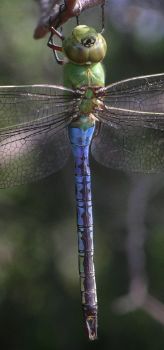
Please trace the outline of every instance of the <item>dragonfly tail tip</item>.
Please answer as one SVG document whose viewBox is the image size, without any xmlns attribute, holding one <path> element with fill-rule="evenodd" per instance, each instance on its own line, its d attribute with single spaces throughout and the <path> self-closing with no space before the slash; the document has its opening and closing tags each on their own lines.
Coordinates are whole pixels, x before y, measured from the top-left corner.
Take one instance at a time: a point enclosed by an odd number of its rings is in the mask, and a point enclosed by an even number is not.
<svg viewBox="0 0 164 350">
<path fill-rule="evenodd" d="M 98 324 L 97 319 L 97 314 L 93 313 L 89 313 L 89 314 L 86 312 L 84 312 L 85 324 L 85 326 L 88 338 L 92 341 L 97 339 L 97 328 Z"/>
</svg>

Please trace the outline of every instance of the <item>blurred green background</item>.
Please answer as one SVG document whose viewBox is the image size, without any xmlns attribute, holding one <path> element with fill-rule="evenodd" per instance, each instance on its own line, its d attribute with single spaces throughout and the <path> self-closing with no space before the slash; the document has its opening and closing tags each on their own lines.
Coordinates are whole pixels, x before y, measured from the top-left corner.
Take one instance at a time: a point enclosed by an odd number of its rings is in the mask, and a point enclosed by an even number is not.
<svg viewBox="0 0 164 350">
<path fill-rule="evenodd" d="M 91 344 L 86 338 L 83 331 L 79 286 L 77 256 L 76 215 L 75 208 L 73 174 L 73 161 L 71 160 L 63 170 L 37 183 L 0 191 L 0 349 L 5 350 L 16 350 L 95 349 L 127 349 L 162 350 L 164 342 L 164 314 L 162 302 L 164 303 L 164 285 L 163 281 L 164 267 L 164 189 L 162 176 L 155 176 L 146 196 L 138 202 L 139 207 L 145 199 L 145 214 L 143 211 L 144 234 L 137 232 L 132 249 L 138 249 L 141 255 L 136 276 L 148 284 L 149 293 L 161 301 L 152 316 L 143 307 L 121 315 L 114 312 L 113 305 L 116 299 L 128 292 L 130 280 L 134 273 L 126 254 L 126 250 L 129 225 L 129 197 L 141 178 L 131 177 L 123 172 L 102 167 L 91 159 L 95 230 L 95 259 L 99 306 L 99 340 Z M 142 2 L 143 8 L 137 2 L 123 1 L 111 1 L 106 5 L 106 27 L 105 34 L 109 47 L 105 65 L 108 83 L 128 77 L 145 74 L 164 72 L 164 36 L 162 8 L 153 8 L 153 1 Z M 62 84 L 62 68 L 55 63 L 51 52 L 46 45 L 48 38 L 37 41 L 33 40 L 33 32 L 39 17 L 39 10 L 35 1 L 17 0 L 0 0 L 0 85 L 43 83 Z M 100 9 L 92 9 L 81 16 L 81 23 L 86 23 L 101 29 Z M 76 23 L 74 18 L 65 26 L 64 31 L 66 35 Z M 144 255 L 142 249 L 144 235 L 146 239 Z M 136 204 L 136 216 L 139 208 Z"/>
</svg>

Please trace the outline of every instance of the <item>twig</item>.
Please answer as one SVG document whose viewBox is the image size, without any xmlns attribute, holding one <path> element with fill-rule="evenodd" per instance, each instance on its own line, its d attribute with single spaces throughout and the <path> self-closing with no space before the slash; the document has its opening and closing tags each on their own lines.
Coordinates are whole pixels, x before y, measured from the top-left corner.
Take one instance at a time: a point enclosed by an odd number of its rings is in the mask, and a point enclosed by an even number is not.
<svg viewBox="0 0 164 350">
<path fill-rule="evenodd" d="M 49 0 L 49 2 L 44 0 L 45 1 L 42 0 L 41 2 L 40 0 L 41 17 L 36 28 L 34 32 L 34 38 L 37 39 L 41 38 L 45 36 L 49 30 L 50 25 L 56 28 L 57 28 L 69 20 L 70 18 L 79 16 L 83 11 L 89 8 L 99 5 L 103 5 L 105 2 L 105 0 L 65 0 L 64 5 L 61 0 Z"/>
</svg>

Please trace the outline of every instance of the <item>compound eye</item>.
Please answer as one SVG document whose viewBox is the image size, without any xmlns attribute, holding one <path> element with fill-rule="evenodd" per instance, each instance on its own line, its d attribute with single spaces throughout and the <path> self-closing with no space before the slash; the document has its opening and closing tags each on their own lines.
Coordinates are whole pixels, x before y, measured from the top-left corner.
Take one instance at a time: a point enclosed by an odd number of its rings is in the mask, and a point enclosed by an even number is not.
<svg viewBox="0 0 164 350">
<path fill-rule="evenodd" d="M 81 40 L 81 42 L 83 46 L 88 48 L 94 45 L 96 41 L 95 37 L 91 36 L 87 38 Z"/>
</svg>

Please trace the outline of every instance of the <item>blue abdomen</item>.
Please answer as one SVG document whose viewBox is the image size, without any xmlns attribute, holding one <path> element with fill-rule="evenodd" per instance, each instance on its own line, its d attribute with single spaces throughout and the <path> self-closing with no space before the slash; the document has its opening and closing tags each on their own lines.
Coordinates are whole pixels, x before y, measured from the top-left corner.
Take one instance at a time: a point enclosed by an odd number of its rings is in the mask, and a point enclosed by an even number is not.
<svg viewBox="0 0 164 350">
<path fill-rule="evenodd" d="M 69 127 L 69 135 L 75 162 L 75 189 L 76 199 L 77 221 L 78 244 L 79 260 L 79 269 L 81 292 L 82 305 L 85 323 L 90 339 L 95 339 L 97 335 L 97 299 L 94 264 L 93 259 L 94 250 L 93 243 L 93 224 L 92 207 L 91 184 L 89 160 L 89 147 L 94 133 L 95 125 L 93 125 L 85 130 L 77 127 Z"/>
</svg>

